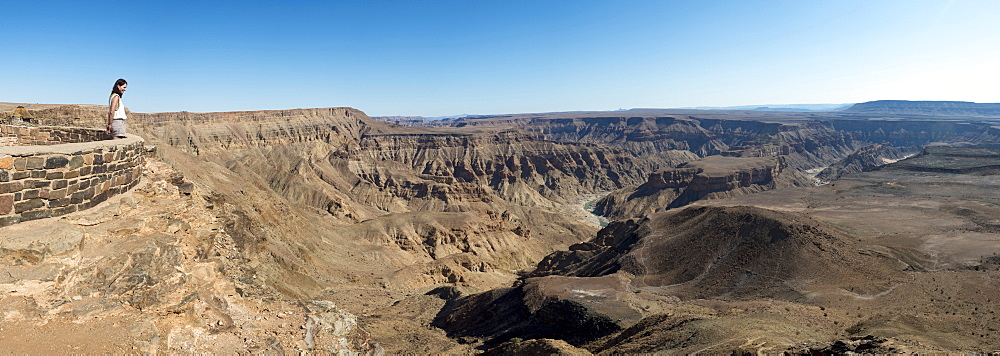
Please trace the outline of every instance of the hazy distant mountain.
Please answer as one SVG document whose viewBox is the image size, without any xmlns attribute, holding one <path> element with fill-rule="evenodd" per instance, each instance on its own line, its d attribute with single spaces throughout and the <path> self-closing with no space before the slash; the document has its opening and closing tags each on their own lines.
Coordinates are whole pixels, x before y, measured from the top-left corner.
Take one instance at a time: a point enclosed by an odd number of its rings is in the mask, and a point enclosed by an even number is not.
<svg viewBox="0 0 1000 356">
<path fill-rule="evenodd" d="M 685 107 L 681 109 L 715 110 L 742 110 L 765 111 L 792 111 L 799 112 L 822 111 L 839 111 L 850 107 L 854 104 L 779 104 L 757 105 L 730 106 L 720 107 Z"/>
<path fill-rule="evenodd" d="M 535 113 L 531 115 L 544 114 L 548 115 L 557 114 L 590 114 L 624 112 L 651 114 L 656 113 L 664 115 L 684 110 L 757 111 L 788 112 L 835 112 L 867 114 L 917 115 L 926 116 L 959 116 L 1000 117 L 1000 103 L 980 103 L 957 101 L 917 101 L 895 100 L 879 100 L 853 104 L 779 104 L 712 107 L 705 106 L 664 109 L 644 108 L 622 109 L 607 111 L 586 111 Z M 507 116 L 529 115 L 526 113 L 519 114 L 473 115 L 468 114 L 433 117 L 409 116 L 389 116 L 373 117 L 378 120 L 393 122 L 408 126 L 441 126 L 455 120 Z"/>
<path fill-rule="evenodd" d="M 989 116 L 1000 117 L 1000 103 L 980 103 L 957 101 L 917 101 L 895 100 L 879 100 L 856 104 L 843 111 L 853 113 L 868 113 L 904 115 L 967 116 Z"/>
</svg>

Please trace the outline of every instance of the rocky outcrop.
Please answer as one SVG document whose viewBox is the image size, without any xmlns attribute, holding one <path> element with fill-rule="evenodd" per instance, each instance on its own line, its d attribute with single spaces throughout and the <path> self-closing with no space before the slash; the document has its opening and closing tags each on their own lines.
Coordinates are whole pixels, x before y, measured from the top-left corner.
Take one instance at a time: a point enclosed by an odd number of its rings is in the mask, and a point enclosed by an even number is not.
<svg viewBox="0 0 1000 356">
<path fill-rule="evenodd" d="M 635 157 L 644 157 L 663 150 L 682 149 L 703 156 L 717 154 L 732 155 L 731 151 L 757 152 L 757 156 L 772 154 L 788 155 L 787 165 L 794 169 L 808 169 L 830 165 L 868 144 L 885 143 L 901 149 L 916 150 L 931 142 L 975 142 L 994 141 L 1000 138 L 1000 130 L 983 123 L 969 123 L 953 121 L 917 121 L 880 119 L 876 116 L 835 113 L 814 113 L 804 114 L 736 112 L 688 112 L 682 115 L 670 115 L 671 110 L 633 111 L 644 116 L 619 116 L 615 113 L 562 113 L 507 115 L 469 118 L 450 121 L 453 126 L 483 128 L 519 127 L 538 134 L 544 139 L 568 142 L 588 142 L 619 147 Z"/>
<path fill-rule="evenodd" d="M 108 109 L 107 105 L 29 105 L 29 107 L 36 106 L 38 107 L 31 110 L 34 117 L 31 122 L 41 125 L 50 126 L 85 128 L 104 129 L 107 123 Z M 130 116 L 132 111 L 127 111 Z"/>
<path fill-rule="evenodd" d="M 381 349 L 358 323 L 356 317 L 321 298 L 288 299 L 264 282 L 271 274 L 251 262 L 252 252 L 230 220 L 225 205 L 163 163 L 151 158 L 142 167 L 144 178 L 136 188 L 113 197 L 91 209 L 70 213 L 55 219 L 30 221 L 0 228 L 0 284 L 4 289 L 0 302 L 4 307 L 0 336 L 5 350 L 20 353 L 67 353 L 88 352 L 113 353 L 270 353 L 299 352 L 379 354 Z M 297 282 L 288 280 L 285 285 L 294 286 Z"/>
<path fill-rule="evenodd" d="M 417 191 L 433 192 L 435 185 L 461 186 L 470 183 L 477 187 L 489 187 L 483 194 L 497 196 L 502 199 L 519 205 L 536 206 L 548 206 L 583 193 L 613 189 L 641 181 L 643 174 L 662 166 L 678 164 L 692 156 L 681 152 L 661 154 L 659 158 L 642 161 L 633 160 L 629 154 L 616 149 L 591 145 L 538 141 L 529 136 L 516 133 L 499 133 L 492 135 L 368 135 L 361 140 L 361 149 L 351 155 L 344 155 L 344 159 L 359 162 L 351 168 L 384 191 L 395 191 L 395 195 L 418 201 L 422 198 L 405 191 L 413 188 L 400 185 L 399 178 L 393 179 L 385 176 L 389 171 L 360 162 L 385 162 L 399 165 L 397 171 L 408 170 L 412 177 L 402 177 L 408 181 L 423 180 L 428 187 L 418 186 Z"/>
</svg>

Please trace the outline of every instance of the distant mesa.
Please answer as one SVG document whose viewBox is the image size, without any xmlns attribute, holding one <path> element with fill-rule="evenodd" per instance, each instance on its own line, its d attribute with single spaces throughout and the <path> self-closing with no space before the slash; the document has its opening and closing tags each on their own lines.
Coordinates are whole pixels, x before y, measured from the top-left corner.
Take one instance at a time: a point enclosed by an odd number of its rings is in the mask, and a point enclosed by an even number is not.
<svg viewBox="0 0 1000 356">
<path fill-rule="evenodd" d="M 667 109 L 657 108 L 638 108 L 603 111 L 557 112 L 495 115 L 460 115 L 433 117 L 409 116 L 379 116 L 372 119 L 396 123 L 405 126 L 447 126 L 453 123 L 473 119 L 490 119 L 524 117 L 557 117 L 561 118 L 603 115 L 619 115 L 626 112 L 636 116 L 661 115 L 675 115 L 679 113 L 694 114 L 689 110 L 708 111 L 742 111 L 747 115 L 752 115 L 748 112 L 758 112 L 762 115 L 785 113 L 792 115 L 799 113 L 817 114 L 824 113 L 872 115 L 904 115 L 933 116 L 937 118 L 952 116 L 965 117 L 1000 117 L 1000 103 L 980 103 L 960 101 L 918 101 L 896 100 L 878 100 L 861 103 L 851 104 L 778 104 L 759 105 L 679 107 Z M 855 115 L 840 115 L 841 119 Z"/>
<path fill-rule="evenodd" d="M 905 160 L 891 167 L 896 170 L 918 171 L 925 172 L 937 172 L 957 174 L 992 175 L 1000 172 L 1000 145 L 996 144 L 936 144 L 926 146 L 920 154 L 913 159 Z"/>
<path fill-rule="evenodd" d="M 877 100 L 854 105 L 843 111 L 849 113 L 863 113 L 882 114 L 944 116 L 985 116 L 1000 117 L 1000 103 L 979 103 L 959 101 L 917 101 L 895 100 Z"/>
<path fill-rule="evenodd" d="M 711 110 L 722 110 L 745 111 L 773 111 L 796 112 L 825 112 L 840 111 L 852 106 L 852 104 L 768 104 L 766 105 L 753 105 L 731 106 L 717 106 L 684 107 L 680 109 Z"/>
</svg>

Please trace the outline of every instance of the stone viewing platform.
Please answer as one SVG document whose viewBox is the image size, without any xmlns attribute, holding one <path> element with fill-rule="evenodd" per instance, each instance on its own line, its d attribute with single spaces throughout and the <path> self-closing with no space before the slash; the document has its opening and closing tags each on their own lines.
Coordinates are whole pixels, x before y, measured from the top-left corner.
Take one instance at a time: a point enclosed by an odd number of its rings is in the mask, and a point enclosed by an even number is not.
<svg viewBox="0 0 1000 356">
<path fill-rule="evenodd" d="M 0 227 L 14 224 L 18 222 L 58 216 L 89 208 L 130 189 L 139 182 L 143 158 L 144 141 L 141 137 L 130 135 L 123 139 L 111 140 L 103 130 L 80 128 L 0 125 Z"/>
<path fill-rule="evenodd" d="M 28 126 L 0 125 L 0 147 L 11 146 L 21 146 L 54 145 L 66 143 L 76 143 L 98 141 L 110 139 L 110 136 L 105 132 L 101 130 L 82 128 L 64 127 Z"/>
</svg>

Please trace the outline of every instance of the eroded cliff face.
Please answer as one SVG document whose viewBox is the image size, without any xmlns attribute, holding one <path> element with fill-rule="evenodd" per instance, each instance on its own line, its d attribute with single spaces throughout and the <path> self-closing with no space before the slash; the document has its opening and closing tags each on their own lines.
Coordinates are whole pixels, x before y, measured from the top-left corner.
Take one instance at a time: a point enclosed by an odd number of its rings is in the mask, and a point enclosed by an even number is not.
<svg viewBox="0 0 1000 356">
<path fill-rule="evenodd" d="M 303 142 L 324 142 L 339 148 L 357 140 L 363 130 L 371 130 L 378 125 L 362 112 L 351 108 L 326 108 L 322 109 L 297 109 L 293 110 L 198 113 L 181 112 L 173 113 L 133 114 L 129 123 L 140 133 L 186 152 L 197 154 L 220 154 L 226 151 L 236 151 L 258 147 L 263 148 Z"/>
<path fill-rule="evenodd" d="M 733 157 L 712 156 L 685 163 L 675 168 L 665 170 L 651 174 L 645 183 L 613 192 L 597 201 L 594 206 L 595 213 L 615 219 L 623 219 L 646 216 L 655 212 L 681 207 L 700 200 L 722 198 L 745 194 L 749 194 L 789 186 L 804 186 L 810 184 L 809 180 L 796 171 L 788 169 L 784 156 L 770 157 Z"/>
<path fill-rule="evenodd" d="M 201 114 L 180 113 L 139 115 L 137 129 L 165 147 L 163 156 L 188 170 L 229 202 L 254 228 L 247 232 L 250 249 L 264 250 L 257 264 L 273 260 L 288 271 L 273 270 L 275 283 L 290 274 L 306 282 L 283 288 L 302 294 L 315 293 L 339 279 L 313 273 L 309 270 L 336 269 L 361 283 L 409 288 L 448 283 L 486 287 L 514 277 L 512 272 L 529 266 L 557 246 L 565 246 L 587 238 L 597 228 L 559 213 L 558 209 L 580 194 L 613 189 L 640 181 L 647 172 L 688 159 L 686 154 L 662 154 L 660 160 L 636 161 L 621 151 L 590 145 L 537 140 L 533 135 L 510 130 L 488 131 L 413 129 L 375 121 L 350 108 L 287 111 Z M 261 211 L 281 211 L 286 203 L 311 212 L 327 227 L 281 231 L 287 225 L 253 217 Z M 379 265 L 373 273 L 347 272 L 356 265 L 329 260 L 324 251 L 344 240 L 359 241 L 366 246 L 349 259 L 358 263 Z M 214 169 L 228 172 L 223 176 L 212 174 Z M 281 252 L 297 248 L 299 255 Z"/>
<path fill-rule="evenodd" d="M 594 145 L 535 140 L 532 136 L 516 133 L 499 133 L 490 135 L 368 135 L 361 140 L 361 149 L 345 158 L 357 163 L 353 167 L 357 174 L 369 177 L 372 182 L 384 181 L 384 174 L 377 168 L 363 162 L 393 162 L 397 169 L 415 173 L 415 178 L 428 181 L 429 188 L 420 188 L 433 193 L 435 184 L 460 187 L 467 184 L 485 189 L 484 195 L 493 195 L 516 205 L 552 207 L 580 194 L 617 188 L 641 180 L 643 174 L 663 165 L 675 165 L 690 157 L 682 153 L 661 155 L 659 160 L 636 161 L 628 154 L 618 149 Z M 378 186 L 380 190 L 398 191 L 403 187 Z M 418 201 L 423 197 L 410 195 L 407 200 Z"/>
<path fill-rule="evenodd" d="M 871 140 L 889 140 L 912 146 L 937 139 L 974 139 L 970 128 L 952 123 L 944 133 L 915 134 L 917 126 L 883 122 L 795 122 L 787 123 L 712 119 L 687 116 L 629 117 L 519 117 L 458 120 L 450 127 L 406 127 L 372 120 L 356 109 L 332 108 L 253 112 L 136 114 L 133 128 L 174 151 L 177 157 L 190 154 L 189 165 L 229 171 L 238 181 L 210 183 L 260 187 L 269 200 L 281 200 L 315 213 L 330 226 L 362 226 L 331 233 L 349 240 L 361 235 L 380 252 L 365 259 L 382 258 L 400 272 L 388 279 L 409 286 L 421 285 L 400 277 L 427 270 L 431 277 L 412 277 L 430 284 L 446 281 L 482 281 L 479 286 L 498 279 L 492 272 L 518 270 L 555 247 L 586 239 L 596 228 L 558 213 L 580 195 L 616 191 L 597 204 L 598 211 L 614 218 L 635 217 L 701 200 L 746 194 L 787 186 L 808 184 L 798 170 L 826 166 L 850 154 Z M 445 228 L 473 231 L 494 249 L 471 249 L 469 237 L 418 228 L 413 215 L 434 212 Z M 368 233 L 361 230 L 377 226 L 398 226 L 389 232 Z M 455 262 L 450 256 L 464 256 L 465 262 Z M 509 220 L 497 226 L 500 215 Z"/>
<path fill-rule="evenodd" d="M 702 156 L 718 154 L 732 145 L 743 141 L 756 139 L 756 135 L 771 133 L 777 125 L 754 122 L 733 121 L 745 125 L 735 124 L 721 120 L 707 120 L 707 126 L 697 118 L 686 116 L 638 117 L 624 117 L 606 116 L 561 118 L 562 117 L 529 117 L 513 119 L 493 118 L 462 120 L 454 125 L 462 127 L 494 127 L 500 125 L 507 125 L 521 127 L 528 131 L 538 133 L 543 139 L 567 142 L 584 142 L 617 147 L 635 156 L 643 156 L 670 150 L 686 150 Z"/>
<path fill-rule="evenodd" d="M 816 179 L 822 182 L 829 182 L 838 179 L 844 175 L 873 170 L 904 158 L 910 153 L 904 150 L 900 150 L 892 146 L 880 144 L 873 144 L 862 148 L 852 153 L 839 162 L 834 164 L 817 174 Z"/>
<path fill-rule="evenodd" d="M 992 125 L 981 123 L 971 123 L 955 121 L 936 121 L 898 120 L 830 120 L 829 125 L 834 129 L 849 135 L 856 140 L 865 142 L 890 144 L 895 147 L 909 149 L 917 149 L 931 142 L 996 142 L 1000 136 L 1000 130 Z"/>
<path fill-rule="evenodd" d="M 741 116 L 750 117 L 750 113 L 733 112 L 720 119 L 717 111 L 711 116 L 707 112 L 703 115 L 654 115 L 637 117 L 619 116 L 609 113 L 562 113 L 468 118 L 446 122 L 453 126 L 484 128 L 517 127 L 540 134 L 545 139 L 573 142 L 589 142 L 618 147 L 638 157 L 665 150 L 682 149 L 704 156 L 739 151 L 744 155 L 751 149 L 763 150 L 760 155 L 770 155 L 777 153 L 788 155 L 788 165 L 796 170 L 828 166 L 865 145 L 883 143 L 899 148 L 916 149 L 932 142 L 982 142 L 1000 139 L 1000 130 L 988 124 L 956 121 L 910 120 L 865 116 L 854 118 L 849 114 L 831 113 L 784 117 L 779 113 L 746 119 Z"/>
<path fill-rule="evenodd" d="M 370 120 L 361 113 L 350 109 L 327 109 L 323 112 L 304 110 L 284 112 L 214 114 L 194 117 L 190 114 L 149 114 L 141 117 L 143 132 L 183 151 L 197 154 L 243 173 L 262 175 L 276 191 L 293 200 L 323 209 L 342 207 L 355 210 L 353 222 L 377 216 L 380 212 L 364 211 L 374 208 L 382 213 L 418 210 L 429 211 L 463 211 L 476 208 L 465 205 L 490 204 L 495 197 L 519 205 L 551 207 L 581 193 L 612 189 L 640 181 L 645 173 L 666 165 L 677 165 L 691 156 L 681 153 L 660 155 L 658 160 L 636 161 L 623 151 L 590 145 L 544 141 L 517 131 L 482 133 L 412 130 Z M 366 208 L 348 206 L 341 192 L 348 192 Z M 261 164 L 278 169 L 259 169 Z M 324 184 L 336 189 L 323 189 Z"/>
</svg>

